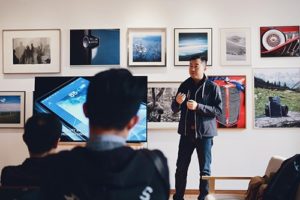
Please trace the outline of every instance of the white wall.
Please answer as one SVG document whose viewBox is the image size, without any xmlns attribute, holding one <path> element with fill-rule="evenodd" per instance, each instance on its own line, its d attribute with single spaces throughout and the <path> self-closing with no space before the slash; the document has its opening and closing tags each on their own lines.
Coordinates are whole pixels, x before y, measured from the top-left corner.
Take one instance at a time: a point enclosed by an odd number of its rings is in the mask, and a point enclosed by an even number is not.
<svg viewBox="0 0 300 200">
<path fill-rule="evenodd" d="M 273 25 L 300 25 L 300 0 L 277 1 L 271 0 L 228 0 L 224 1 L 219 0 L 124 0 L 5 0 L 0 0 L 0 29 L 46 29 L 57 28 L 61 29 L 61 74 L 56 75 L 91 75 L 106 68 L 102 67 L 69 67 L 69 29 L 100 28 L 121 28 L 121 67 L 127 67 L 126 52 L 126 28 L 147 27 L 167 27 L 167 68 L 129 68 L 136 75 L 145 74 L 149 76 L 149 80 L 172 80 L 181 81 L 188 77 L 187 67 L 174 67 L 173 34 L 173 28 L 213 28 L 213 66 L 208 70 L 207 74 L 247 74 L 247 128 L 242 130 L 219 130 L 219 136 L 214 139 L 212 173 L 216 175 L 262 175 L 268 160 L 270 156 L 275 154 L 289 157 L 300 152 L 300 134 L 299 129 L 253 129 L 253 93 L 252 68 L 259 67 L 300 67 L 300 58 L 260 58 L 259 51 L 259 27 Z M 252 66 L 234 67 L 220 67 L 219 48 L 219 28 L 229 28 L 232 27 L 251 27 L 252 51 Z M 7 165 L 14 165 L 23 161 L 28 155 L 27 150 L 21 139 L 23 129 L 0 129 L 0 170 Z M 178 143 L 179 137 L 174 129 L 165 130 L 149 130 L 148 135 L 149 139 L 148 148 L 160 148 L 168 158 L 170 168 L 172 188 L 174 188 L 174 177 Z M 26 119 L 32 114 L 32 93 L 35 74 L 23 75 L 4 75 L 0 71 L 0 91 L 11 90 L 26 91 Z M 195 154 L 190 167 L 187 188 L 194 189 L 198 188 L 198 168 Z M 2 66 L 2 47 L 0 53 L 0 61 Z M 71 146 L 60 146 L 62 150 Z M 228 188 L 229 184 L 221 184 L 223 186 Z"/>
</svg>

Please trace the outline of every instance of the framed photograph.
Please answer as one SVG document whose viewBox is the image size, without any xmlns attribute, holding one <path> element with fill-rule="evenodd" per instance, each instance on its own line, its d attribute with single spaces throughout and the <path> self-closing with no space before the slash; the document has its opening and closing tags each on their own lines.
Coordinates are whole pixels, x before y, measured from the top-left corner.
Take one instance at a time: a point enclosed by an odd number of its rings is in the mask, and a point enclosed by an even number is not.
<svg viewBox="0 0 300 200">
<path fill-rule="evenodd" d="M 223 28 L 225 29 L 220 29 L 221 53 L 221 65 L 232 65 L 230 66 L 236 65 L 240 66 L 241 65 L 251 65 L 251 29 L 249 28 Z"/>
<path fill-rule="evenodd" d="M 70 65 L 116 65 L 120 66 L 120 29 L 84 29 L 80 30 L 70 30 Z"/>
<path fill-rule="evenodd" d="M 128 66 L 166 66 L 166 28 L 129 28 L 127 32 L 128 38 Z"/>
<path fill-rule="evenodd" d="M 220 76 L 209 76 L 208 79 L 214 82 L 220 87 L 222 99 L 222 109 L 223 111 L 221 115 L 217 117 L 217 124 L 218 128 L 246 128 L 246 75 L 222 75 Z"/>
<path fill-rule="evenodd" d="M 207 65 L 210 66 L 212 65 L 212 28 L 175 28 L 174 31 L 174 65 L 177 66 L 187 66 L 189 65 L 189 61 L 191 57 L 199 55 L 207 58 Z"/>
<path fill-rule="evenodd" d="M 48 30 L 44 29 L 38 30 L 33 30 L 29 29 L 27 30 L 3 30 L 3 73 L 7 74 L 22 73 L 60 73 L 60 29 L 52 29 Z"/>
<path fill-rule="evenodd" d="M 179 121 L 180 113 L 174 114 L 171 108 L 171 101 L 175 98 L 180 82 L 148 82 L 147 103 L 147 114 L 148 128 L 160 128 L 158 129 L 167 128 L 177 128 Z"/>
<path fill-rule="evenodd" d="M 299 48 L 300 43 L 299 28 L 300 26 L 273 26 L 271 27 L 260 27 L 261 51 L 261 57 L 299 57 L 300 55 L 300 46 Z"/>
<path fill-rule="evenodd" d="M 300 68 L 258 68 L 253 70 L 254 82 L 254 107 L 255 105 L 254 114 L 255 118 L 254 127 L 257 128 L 299 128 L 300 126 Z"/>
<path fill-rule="evenodd" d="M 0 128 L 20 128 L 24 127 L 25 106 L 25 93 L 23 90 L 22 92 L 16 91 L 0 91 Z"/>
</svg>

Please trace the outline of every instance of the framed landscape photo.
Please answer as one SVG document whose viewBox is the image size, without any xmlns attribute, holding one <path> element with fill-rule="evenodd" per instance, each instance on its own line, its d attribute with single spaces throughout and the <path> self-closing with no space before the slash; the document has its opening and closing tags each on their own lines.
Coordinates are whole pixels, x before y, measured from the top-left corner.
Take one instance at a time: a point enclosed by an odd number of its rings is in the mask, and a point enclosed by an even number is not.
<svg viewBox="0 0 300 200">
<path fill-rule="evenodd" d="M 206 57 L 207 59 L 207 65 L 210 66 L 212 65 L 212 28 L 175 28 L 174 31 L 174 65 L 177 66 L 187 66 L 189 65 L 189 61 L 191 57 L 196 56 Z"/>
<path fill-rule="evenodd" d="M 246 75 L 219 75 L 217 76 L 208 76 L 208 79 L 212 81 L 218 85 L 221 91 L 222 103 L 222 114 L 219 116 L 217 116 L 217 128 L 246 128 L 246 86 L 247 88 L 246 81 Z"/>
<path fill-rule="evenodd" d="M 166 28 L 129 28 L 127 32 L 128 40 L 128 66 L 166 66 Z"/>
<path fill-rule="evenodd" d="M 24 91 L 18 92 L 20 91 L 0 91 L 0 128 L 20 128 L 24 127 L 25 107 L 25 93 Z"/>
<path fill-rule="evenodd" d="M 299 28 L 300 26 L 270 26 L 268 27 L 260 27 L 261 50 L 261 57 L 299 57 L 300 55 L 300 41 Z"/>
<path fill-rule="evenodd" d="M 220 36 L 221 46 L 220 50 L 221 56 L 221 65 L 229 65 L 231 66 L 236 65 L 240 66 L 241 65 L 251 65 L 251 29 L 249 28 L 223 28 L 225 29 L 220 29 Z"/>
<path fill-rule="evenodd" d="M 60 29 L 28 29 L 26 30 L 3 30 L 3 74 L 26 73 L 60 73 Z"/>
<path fill-rule="evenodd" d="M 120 66 L 120 29 L 82 29 L 80 30 L 70 30 L 70 65 L 107 65 Z"/>
<path fill-rule="evenodd" d="M 253 70 L 254 82 L 254 107 L 255 105 L 254 114 L 255 118 L 254 125 L 255 128 L 299 128 L 300 126 L 300 67 L 296 68 L 257 68 Z"/>
<path fill-rule="evenodd" d="M 180 82 L 148 82 L 147 103 L 147 119 L 149 128 L 177 128 L 179 120 L 180 113 L 174 114 L 171 108 L 171 104 L 176 95 Z"/>
</svg>

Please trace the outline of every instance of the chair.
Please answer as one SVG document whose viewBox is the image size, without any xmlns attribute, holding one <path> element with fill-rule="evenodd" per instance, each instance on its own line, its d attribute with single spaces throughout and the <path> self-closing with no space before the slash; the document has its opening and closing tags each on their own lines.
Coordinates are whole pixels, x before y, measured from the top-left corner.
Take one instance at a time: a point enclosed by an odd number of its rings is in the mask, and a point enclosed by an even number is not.
<svg viewBox="0 0 300 200">
<path fill-rule="evenodd" d="M 244 200 L 245 198 L 245 192 L 237 192 L 233 194 L 224 193 L 222 194 L 216 193 L 215 184 L 217 180 L 249 180 L 253 177 L 234 177 L 216 176 L 203 176 L 203 179 L 208 180 L 209 184 L 209 193 L 206 198 L 205 200 Z M 265 175 L 269 176 L 271 172 L 276 172 L 280 167 L 285 158 L 278 156 L 273 156 L 270 160 L 266 169 L 265 174 Z M 298 190 L 298 195 L 299 191 L 300 187 Z"/>
</svg>

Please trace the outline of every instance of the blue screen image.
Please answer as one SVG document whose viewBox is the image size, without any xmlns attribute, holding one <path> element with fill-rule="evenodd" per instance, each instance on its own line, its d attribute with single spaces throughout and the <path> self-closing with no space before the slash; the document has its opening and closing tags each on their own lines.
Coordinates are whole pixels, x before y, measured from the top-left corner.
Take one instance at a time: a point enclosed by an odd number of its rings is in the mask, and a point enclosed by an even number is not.
<svg viewBox="0 0 300 200">
<path fill-rule="evenodd" d="M 63 120 L 63 134 L 65 134 L 73 140 L 71 141 L 85 141 L 89 138 L 89 133 L 88 118 L 85 117 L 82 107 L 86 100 L 87 89 L 89 84 L 89 80 L 80 77 L 73 80 L 56 91 L 48 96 L 43 98 L 39 100 L 39 103 L 49 111 L 55 114 Z M 141 103 L 140 107 L 137 114 L 139 116 L 139 120 L 137 124 L 133 127 L 129 133 L 127 140 L 129 142 L 143 142 L 147 140 L 146 133 L 147 126 L 146 125 L 147 121 L 146 117 L 147 113 L 146 103 Z"/>
</svg>

